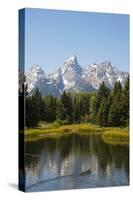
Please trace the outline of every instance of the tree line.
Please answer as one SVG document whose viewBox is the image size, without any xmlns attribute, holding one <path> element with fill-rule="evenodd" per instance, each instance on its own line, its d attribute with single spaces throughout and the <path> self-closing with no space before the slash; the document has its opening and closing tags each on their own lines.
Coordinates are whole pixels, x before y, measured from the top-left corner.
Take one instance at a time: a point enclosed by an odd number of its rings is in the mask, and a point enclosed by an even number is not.
<svg viewBox="0 0 133 200">
<path fill-rule="evenodd" d="M 88 122 L 99 125 L 102 127 L 112 126 L 113 127 L 127 127 L 129 123 L 129 77 L 128 77 L 123 87 L 120 81 L 115 82 L 113 90 L 111 90 L 102 82 L 99 87 L 98 91 L 94 93 L 74 93 L 64 92 L 60 97 L 56 97 L 51 95 L 46 96 L 42 96 L 37 88 L 32 97 L 27 95 L 26 100 L 26 119 L 25 124 L 27 128 L 32 127 L 36 127 L 40 121 L 53 122 L 57 121 L 63 124 L 67 124 L 86 123 Z"/>
</svg>

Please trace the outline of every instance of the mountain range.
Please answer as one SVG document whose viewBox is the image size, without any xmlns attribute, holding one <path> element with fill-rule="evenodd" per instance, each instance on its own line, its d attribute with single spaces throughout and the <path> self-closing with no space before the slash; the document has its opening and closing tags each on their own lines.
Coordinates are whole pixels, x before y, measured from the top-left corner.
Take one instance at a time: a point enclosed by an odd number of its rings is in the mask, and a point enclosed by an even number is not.
<svg viewBox="0 0 133 200">
<path fill-rule="evenodd" d="M 33 65 L 30 70 L 26 73 L 26 82 L 28 86 L 28 93 L 32 94 L 35 90 L 37 87 L 43 96 L 51 94 L 55 96 L 58 96 L 62 94 L 65 89 L 65 91 L 74 92 L 89 92 L 96 91 L 99 87 L 100 83 L 104 82 L 107 87 L 111 88 L 113 87 L 115 82 L 120 81 L 124 86 L 124 83 L 129 74 L 126 72 L 118 70 L 117 69 L 116 67 L 113 67 L 110 61 L 106 61 L 99 64 L 93 63 L 83 67 L 78 64 L 77 58 L 75 55 L 68 58 L 54 73 L 46 74 L 42 68 L 38 65 Z"/>
</svg>

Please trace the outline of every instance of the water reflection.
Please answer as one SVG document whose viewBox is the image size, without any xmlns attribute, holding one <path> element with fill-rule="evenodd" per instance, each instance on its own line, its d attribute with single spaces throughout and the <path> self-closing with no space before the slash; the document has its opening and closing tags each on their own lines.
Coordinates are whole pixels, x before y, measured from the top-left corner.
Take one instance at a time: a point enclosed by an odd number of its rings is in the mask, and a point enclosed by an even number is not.
<svg viewBox="0 0 133 200">
<path fill-rule="evenodd" d="M 26 142 L 26 151 L 25 155 L 26 163 L 26 185 L 27 191 L 51 190 L 62 189 L 86 188 L 93 187 L 109 186 L 122 185 L 128 185 L 129 164 L 128 151 L 128 146 L 116 146 L 105 144 L 100 136 L 88 136 L 84 135 L 72 134 L 73 135 L 63 136 L 59 138 L 48 138 L 44 139 L 34 142 Z M 85 171 L 89 168 L 91 169 L 91 173 L 85 176 L 80 176 L 81 172 Z"/>
</svg>

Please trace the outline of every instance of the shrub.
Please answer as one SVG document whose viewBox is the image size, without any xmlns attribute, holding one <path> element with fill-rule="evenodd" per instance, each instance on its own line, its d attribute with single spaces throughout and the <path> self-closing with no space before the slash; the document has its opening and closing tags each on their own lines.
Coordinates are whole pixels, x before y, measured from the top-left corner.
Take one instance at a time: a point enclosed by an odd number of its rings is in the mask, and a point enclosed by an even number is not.
<svg viewBox="0 0 133 200">
<path fill-rule="evenodd" d="M 60 124 L 56 121 L 52 124 L 52 128 L 59 128 L 60 126 Z"/>
<path fill-rule="evenodd" d="M 70 123 L 66 120 L 62 120 L 58 119 L 53 123 L 58 123 L 60 125 L 68 125 Z"/>
<path fill-rule="evenodd" d="M 90 117 L 87 113 L 85 116 L 81 116 L 81 121 L 80 119 L 81 123 L 86 123 L 90 121 Z"/>
</svg>

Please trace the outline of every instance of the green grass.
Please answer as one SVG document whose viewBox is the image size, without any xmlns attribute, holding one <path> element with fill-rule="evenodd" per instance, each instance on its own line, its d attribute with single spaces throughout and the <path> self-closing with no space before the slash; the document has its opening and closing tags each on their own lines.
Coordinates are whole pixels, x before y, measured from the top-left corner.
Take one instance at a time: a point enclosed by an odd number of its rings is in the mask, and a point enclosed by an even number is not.
<svg viewBox="0 0 133 200">
<path fill-rule="evenodd" d="M 122 145 L 128 145 L 129 143 L 129 130 L 126 128 L 108 128 L 106 131 L 106 128 L 102 136 L 104 142 L 113 144 L 114 145 L 119 145 L 117 144 Z"/>
<path fill-rule="evenodd" d="M 38 135 L 46 134 L 59 133 L 57 134 L 62 133 L 62 134 L 64 133 L 69 133 L 67 132 L 75 133 L 79 133 L 77 132 L 83 133 L 81 132 L 86 133 L 90 132 L 93 133 L 98 133 L 102 131 L 103 129 L 98 127 L 98 126 L 90 124 L 78 124 L 66 125 L 58 126 L 57 128 L 52 124 L 44 124 L 38 127 L 39 128 L 31 129 L 26 129 L 25 132 L 26 135 L 33 135 L 37 134 Z"/>
<path fill-rule="evenodd" d="M 122 145 L 130 143 L 129 142 L 129 132 L 128 128 L 122 128 L 112 127 L 102 128 L 96 125 L 88 123 L 89 124 L 80 124 L 64 125 L 60 125 L 57 123 L 45 123 L 41 122 L 38 127 L 39 128 L 31 129 L 26 129 L 25 131 L 26 141 L 31 140 L 36 140 L 41 138 L 39 137 L 57 137 L 63 135 L 76 133 L 81 134 L 98 134 L 102 135 L 103 141 L 114 145 L 118 144 Z"/>
</svg>

